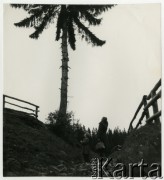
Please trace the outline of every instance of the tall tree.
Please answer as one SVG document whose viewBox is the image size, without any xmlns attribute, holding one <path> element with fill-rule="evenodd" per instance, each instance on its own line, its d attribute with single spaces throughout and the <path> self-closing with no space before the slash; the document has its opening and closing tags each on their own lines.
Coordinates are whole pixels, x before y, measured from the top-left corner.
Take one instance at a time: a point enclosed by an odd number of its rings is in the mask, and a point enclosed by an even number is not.
<svg viewBox="0 0 164 180">
<path fill-rule="evenodd" d="M 56 41 L 61 40 L 62 61 L 61 70 L 62 68 L 61 89 L 61 95 L 59 113 L 62 117 L 66 117 L 67 105 L 67 100 L 68 72 L 69 68 L 68 63 L 69 59 L 68 54 L 68 43 L 72 49 L 75 50 L 75 44 L 76 40 L 75 35 L 75 30 L 77 30 L 80 35 L 89 43 L 90 43 L 94 46 L 102 46 L 106 41 L 101 40 L 93 34 L 85 24 L 86 21 L 90 27 L 90 25 L 96 26 L 101 24 L 102 19 L 97 17 L 104 12 L 113 7 L 115 5 L 54 5 L 32 4 L 11 4 L 12 7 L 24 9 L 30 15 L 19 22 L 14 24 L 18 27 L 32 27 L 36 30 L 28 37 L 32 38 L 37 39 L 39 36 L 48 25 L 54 22 L 54 18 L 57 20 L 56 31 Z"/>
</svg>

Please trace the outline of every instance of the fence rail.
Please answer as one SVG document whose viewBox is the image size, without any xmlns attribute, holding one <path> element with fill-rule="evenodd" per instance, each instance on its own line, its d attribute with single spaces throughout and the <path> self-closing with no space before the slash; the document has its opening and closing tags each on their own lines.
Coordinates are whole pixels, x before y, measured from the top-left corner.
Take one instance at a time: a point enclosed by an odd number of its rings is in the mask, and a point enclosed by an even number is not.
<svg viewBox="0 0 164 180">
<path fill-rule="evenodd" d="M 7 108 L 4 106 L 7 104 L 9 104 L 16 107 L 24 109 L 29 111 L 31 112 L 27 114 L 34 116 L 36 118 L 38 118 L 39 106 L 36 105 L 26 101 L 13 97 L 7 95 L 3 95 L 3 109 Z M 12 103 L 7 101 L 6 98 L 14 100 L 25 103 L 26 104 L 31 105 L 34 109 L 26 107 L 16 104 Z M 31 113 L 32 110 L 33 113 Z"/>
<path fill-rule="evenodd" d="M 158 108 L 158 104 L 157 102 L 160 97 L 161 99 L 161 91 L 160 89 L 158 93 L 155 92 L 161 87 L 161 78 L 150 92 L 148 96 L 146 95 L 143 96 L 142 100 L 139 105 L 130 123 L 129 127 L 128 132 L 130 132 L 134 129 L 136 129 L 141 125 L 144 118 L 145 116 L 146 118 L 146 123 L 151 123 L 154 119 L 155 123 L 159 123 L 160 121 L 159 117 L 161 116 L 161 109 L 159 112 Z M 141 110 L 143 106 L 143 111 L 136 126 L 137 127 L 133 127 L 133 123 L 137 116 Z M 152 105 L 153 110 L 153 114 L 154 115 L 150 116 L 149 109 Z"/>
</svg>

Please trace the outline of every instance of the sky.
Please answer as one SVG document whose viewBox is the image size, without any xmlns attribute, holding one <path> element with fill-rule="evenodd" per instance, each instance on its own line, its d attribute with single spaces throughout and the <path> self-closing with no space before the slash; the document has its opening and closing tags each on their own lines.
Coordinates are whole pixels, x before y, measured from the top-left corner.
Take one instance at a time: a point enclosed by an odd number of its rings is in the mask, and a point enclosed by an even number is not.
<svg viewBox="0 0 164 180">
<path fill-rule="evenodd" d="M 93 47 L 82 40 L 77 33 L 77 38 L 76 51 L 69 49 L 69 65 L 71 68 L 69 72 L 68 103 L 68 111 L 74 111 L 74 119 L 79 119 L 81 124 L 91 128 L 98 127 L 98 124 L 103 116 L 108 118 L 109 128 L 112 129 L 116 127 L 128 129 L 131 120 L 141 100 L 143 95 L 147 95 L 156 83 L 161 77 L 161 45 L 160 4 L 131 4 L 127 5 L 118 5 L 102 15 L 103 20 L 101 25 L 96 27 L 91 27 L 92 32 L 102 40 L 106 40 L 106 44 L 101 47 Z M 39 120 L 45 122 L 49 112 L 53 112 L 59 108 L 60 101 L 61 65 L 61 42 L 55 41 L 56 21 L 49 28 L 45 30 L 38 40 L 30 39 L 29 36 L 34 30 L 25 28 L 16 28 L 13 23 L 18 22 L 28 15 L 22 10 L 16 10 L 8 5 L 4 5 L 4 43 L 3 82 L 4 88 L 3 93 L 17 98 L 31 102 L 40 106 Z"/>
</svg>

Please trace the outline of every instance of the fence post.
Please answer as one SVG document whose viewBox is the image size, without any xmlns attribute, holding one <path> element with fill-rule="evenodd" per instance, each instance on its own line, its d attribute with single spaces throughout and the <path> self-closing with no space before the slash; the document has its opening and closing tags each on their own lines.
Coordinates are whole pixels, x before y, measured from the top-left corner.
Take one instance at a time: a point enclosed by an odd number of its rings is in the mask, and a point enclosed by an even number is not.
<svg viewBox="0 0 164 180">
<path fill-rule="evenodd" d="M 3 111 L 5 107 L 5 95 L 3 95 Z"/>
<path fill-rule="evenodd" d="M 38 117 L 38 108 L 40 107 L 36 106 L 36 120 Z"/>
<path fill-rule="evenodd" d="M 147 95 L 144 95 L 143 98 L 143 100 L 144 108 L 147 104 Z M 150 118 L 149 109 L 148 109 L 146 110 L 145 111 L 146 119 Z"/>
<path fill-rule="evenodd" d="M 158 111 L 158 106 L 157 101 L 152 104 L 153 109 L 153 113 L 156 114 Z M 151 98 L 153 98 L 156 94 L 156 92 L 152 91 L 151 94 Z M 155 123 L 160 123 L 160 119 L 158 118 L 156 118 L 155 121 Z"/>
</svg>

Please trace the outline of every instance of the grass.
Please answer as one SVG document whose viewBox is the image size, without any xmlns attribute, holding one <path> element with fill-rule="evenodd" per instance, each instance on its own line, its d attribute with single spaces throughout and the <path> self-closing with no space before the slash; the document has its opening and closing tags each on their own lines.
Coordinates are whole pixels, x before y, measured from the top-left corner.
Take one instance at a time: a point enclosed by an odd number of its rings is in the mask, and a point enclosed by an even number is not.
<svg viewBox="0 0 164 180">
<path fill-rule="evenodd" d="M 3 138 L 3 166 L 4 176 L 91 176 L 91 168 L 90 164 L 83 163 L 82 153 L 80 148 L 71 146 L 48 130 L 44 124 L 40 121 L 24 113 L 8 109 L 4 110 Z M 113 160 L 113 164 L 116 165 L 116 163 L 123 163 L 127 168 L 130 163 L 140 163 L 143 158 L 144 162 L 148 163 L 149 167 L 143 172 L 146 173 L 150 170 L 150 165 L 153 163 L 157 163 L 161 165 L 161 124 L 147 124 L 129 134 L 124 143 L 121 151 L 117 151 L 110 155 Z M 139 172 L 137 168 L 134 172 L 134 177 L 139 176 Z"/>
<path fill-rule="evenodd" d="M 154 124 L 147 124 L 144 126 L 136 130 L 135 130 L 131 133 L 130 133 L 125 142 L 123 146 L 121 151 L 116 152 L 111 155 L 111 156 L 115 162 L 120 162 L 126 165 L 127 168 L 129 164 L 130 163 L 140 163 L 143 158 L 144 162 L 148 164 L 148 168 L 145 168 L 145 169 L 144 173 L 147 174 L 151 169 L 151 164 L 154 163 L 158 163 L 161 167 L 161 124 L 156 124 L 152 123 Z M 134 177 L 138 177 L 139 176 L 139 172 L 137 168 L 135 169 L 134 170 Z M 128 167 L 127 170 L 128 172 Z"/>
<path fill-rule="evenodd" d="M 73 161 L 79 163 L 82 159 L 81 150 L 73 147 L 68 144 L 61 139 L 50 132 L 42 122 L 37 120 L 34 118 L 29 116 L 24 113 L 22 113 L 8 109 L 6 109 L 4 113 L 3 139 L 3 158 L 4 176 L 38 176 L 46 174 L 47 176 L 51 171 L 51 167 L 59 165 L 63 163 L 67 165 Z"/>
</svg>

